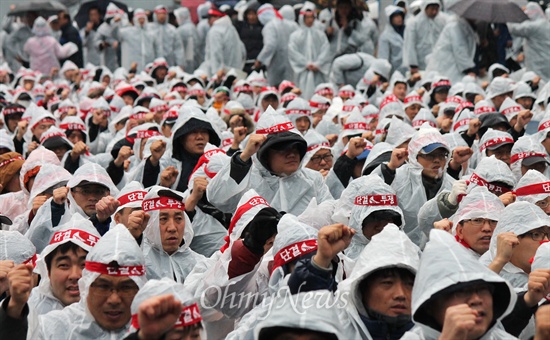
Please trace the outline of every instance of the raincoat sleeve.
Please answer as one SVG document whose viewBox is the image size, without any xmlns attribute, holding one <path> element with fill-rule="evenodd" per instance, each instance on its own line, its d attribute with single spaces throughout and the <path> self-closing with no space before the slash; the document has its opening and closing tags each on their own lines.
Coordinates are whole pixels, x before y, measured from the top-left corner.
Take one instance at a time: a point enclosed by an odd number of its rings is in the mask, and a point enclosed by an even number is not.
<svg viewBox="0 0 550 340">
<path fill-rule="evenodd" d="M 325 179 L 325 183 L 329 189 L 330 192 L 334 199 L 339 199 L 342 193 L 345 188 L 344 186 L 336 174 L 333 168 L 331 168 Z"/>
<path fill-rule="evenodd" d="M 511 23 L 507 24 L 509 32 L 512 36 L 523 37 L 529 37 L 533 34 L 537 33 L 540 29 L 540 27 L 536 21 L 527 20 L 521 23 Z"/>
<path fill-rule="evenodd" d="M 269 66 L 271 63 L 271 61 L 277 50 L 277 43 L 279 39 L 277 36 L 277 32 L 275 26 L 268 24 L 262 29 L 263 41 L 263 47 L 259 54 L 258 53 L 257 59 L 264 65 Z"/>
<path fill-rule="evenodd" d="M 383 34 L 380 37 L 378 44 L 378 58 L 381 59 L 385 59 L 389 61 L 390 61 L 391 53 L 391 43 L 388 39 L 387 35 Z"/>
<path fill-rule="evenodd" d="M 428 238 L 431 229 L 433 229 L 433 224 L 438 221 L 442 220 L 444 218 L 450 218 L 456 211 L 458 207 L 458 203 L 456 206 L 452 206 L 447 202 L 447 198 L 450 192 L 446 191 L 442 192 L 435 197 L 427 201 L 420 209 L 418 213 L 418 226 L 425 235 Z"/>
<path fill-rule="evenodd" d="M 223 68 L 224 64 L 225 57 L 223 48 L 220 47 L 224 45 L 224 34 L 216 27 L 215 29 L 211 29 L 207 37 L 206 47 L 207 45 L 206 53 L 208 54 L 204 59 L 209 61 L 210 74 L 213 75 L 218 71 Z"/>
<path fill-rule="evenodd" d="M 403 65 L 409 67 L 415 66 L 419 67 L 419 64 L 416 47 L 417 45 L 417 27 L 416 22 L 414 19 L 410 24 L 406 26 L 404 34 L 403 59 Z"/>
<path fill-rule="evenodd" d="M 25 235 L 35 246 L 37 253 L 40 253 L 48 244 L 54 232 L 54 228 L 59 224 L 62 216 L 67 209 L 66 205 L 60 206 L 53 202 L 53 197 L 45 202 L 38 210 L 35 217 L 31 223 L 29 229 Z"/>
<path fill-rule="evenodd" d="M 16 340 L 23 339 L 23 340 L 27 338 L 28 322 L 29 308 L 26 303 L 21 316 L 19 319 L 12 318 L 7 315 L 7 308 L 10 298 L 8 297 L 2 301 L 0 305 L 0 339 L 14 339 Z"/>
<path fill-rule="evenodd" d="M 226 230 L 215 218 L 196 207 L 196 212 L 192 222 L 194 234 L 190 247 L 192 250 L 209 258 L 215 251 L 219 250 L 224 243 L 225 243 L 224 238 L 227 234 Z"/>
</svg>

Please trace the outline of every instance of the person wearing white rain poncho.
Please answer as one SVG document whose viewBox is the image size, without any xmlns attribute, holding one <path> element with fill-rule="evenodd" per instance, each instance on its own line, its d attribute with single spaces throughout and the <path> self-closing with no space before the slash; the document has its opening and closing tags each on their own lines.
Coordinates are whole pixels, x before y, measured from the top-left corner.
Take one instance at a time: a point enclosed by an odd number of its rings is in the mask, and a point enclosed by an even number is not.
<svg viewBox="0 0 550 340">
<path fill-rule="evenodd" d="M 140 246 L 142 245 L 143 236 L 143 232 L 147 225 L 150 216 L 142 211 L 142 203 L 143 199 L 147 193 L 140 182 L 135 181 L 131 181 L 123 187 L 115 199 L 119 202 L 119 205 L 112 216 L 111 227 L 121 224 L 127 227 L 130 232 Z"/>
<path fill-rule="evenodd" d="M 313 119 L 309 102 L 299 97 L 292 100 L 286 107 L 284 112 L 299 132 L 304 135 L 311 129 L 313 129 Z"/>
<path fill-rule="evenodd" d="M 125 339 L 136 339 L 147 338 L 144 332 L 141 328 L 140 320 L 143 320 L 143 306 L 147 305 L 148 301 L 158 299 L 171 294 L 179 304 L 180 313 L 178 313 L 174 323 L 169 326 L 165 332 L 158 331 L 151 335 L 155 337 L 162 335 L 162 339 L 187 339 L 200 340 L 202 328 L 201 320 L 202 320 L 198 305 L 194 300 L 192 296 L 181 283 L 177 283 L 167 278 L 163 278 L 160 280 L 149 280 L 139 291 L 136 295 L 131 305 L 132 319 L 130 331 L 133 334 Z M 150 318 L 147 322 L 151 323 Z M 155 315 L 156 318 L 161 315 Z"/>
<path fill-rule="evenodd" d="M 307 150 L 307 143 L 287 118 L 277 113 L 270 107 L 260 118 L 256 127 L 256 134 L 251 134 L 244 150 L 233 155 L 230 162 L 224 165 L 207 187 L 207 197 L 214 206 L 225 212 L 233 212 L 239 200 L 246 191 L 252 187 L 276 209 L 295 214 L 301 214 L 314 196 L 319 203 L 332 198 L 320 172 L 301 167 L 302 160 Z"/>
<path fill-rule="evenodd" d="M 513 339 L 514 337 L 503 329 L 501 320 L 512 311 L 517 298 L 511 285 L 505 280 L 479 263 L 466 249 L 457 243 L 449 233 L 438 230 L 432 230 L 430 234 L 430 240 L 426 245 L 414 283 L 412 294 L 412 305 L 413 319 L 416 325 L 413 329 L 405 334 L 401 339 L 454 339 L 458 338 L 473 339 Z"/>
<path fill-rule="evenodd" d="M 51 242 L 41 253 L 35 270 L 41 277 L 39 286 L 32 289 L 30 296 L 14 305 L 7 308 L 8 313 L 28 307 L 28 315 L 23 311 L 18 318 L 23 318 L 28 321 L 28 339 L 37 326 L 38 317 L 54 310 L 60 310 L 67 306 L 80 300 L 80 295 L 78 287 L 78 281 L 81 277 L 86 255 L 101 237 L 91 223 L 76 213 L 68 224 L 62 225 L 52 238 Z M 33 275 L 28 271 L 27 276 Z M 0 326 L 4 326 L 0 320 Z"/>
<path fill-rule="evenodd" d="M 536 140 L 532 135 L 520 137 L 512 147 L 510 161 L 510 167 L 516 178 L 518 180 L 529 170 L 536 170 L 543 174 L 548 174 L 547 170 L 550 157 L 547 153 L 543 145 Z"/>
<path fill-rule="evenodd" d="M 4 296 L 4 293 L 10 293 L 10 297 L 3 299 L 0 303 L 0 336 L 4 339 L 25 339 L 28 325 L 26 316 L 28 315 L 29 310 L 25 303 L 24 299 L 28 299 L 28 295 L 34 285 L 32 272 L 36 259 L 35 248 L 29 240 L 18 232 L 14 231 L 4 231 L 0 230 L 0 272 L 3 277 L 0 283 L 0 295 Z"/>
<path fill-rule="evenodd" d="M 428 126 L 423 126 L 412 138 L 408 146 L 408 163 L 403 165 L 407 157 L 407 149 L 394 149 L 389 163 L 383 164 L 375 170 L 397 193 L 398 203 L 404 214 L 405 231 L 415 244 L 420 245 L 424 243 L 425 236 L 418 227 L 418 212 L 423 205 L 442 191 L 451 189 L 455 180 L 447 172 L 447 159 L 449 155 L 449 148 L 447 142 L 437 130 Z M 462 157 L 459 161 L 466 162 L 469 157 Z"/>
<path fill-rule="evenodd" d="M 536 253 L 541 241 L 547 239 L 550 231 L 550 218 L 540 208 L 533 204 L 528 202 L 516 202 L 506 207 L 502 213 L 493 234 L 488 251 L 480 258 L 480 262 L 488 266 L 494 271 L 507 280 L 516 288 L 522 288 L 527 284 L 531 266 L 530 261 Z M 507 242 L 500 241 L 506 237 Z"/>
<path fill-rule="evenodd" d="M 182 42 L 174 26 L 169 23 L 169 16 L 168 9 L 163 5 L 157 5 L 154 10 L 152 23 L 148 23 L 147 28 L 158 41 L 162 53 L 157 57 L 164 56 L 169 66 L 185 66 L 184 57 L 184 51 Z"/>
<path fill-rule="evenodd" d="M 58 225 L 67 223 L 71 218 L 73 214 L 79 214 L 91 221 L 100 234 L 104 234 L 108 230 L 112 215 L 115 211 L 119 204 L 112 195 L 116 195 L 118 191 L 103 168 L 94 163 L 87 163 L 78 169 L 69 181 L 66 186 L 58 188 L 53 191 L 53 197 L 49 198 L 38 210 L 36 216 L 31 223 L 26 235 L 35 245 L 38 251 L 42 251 L 55 232 Z"/>
<path fill-rule="evenodd" d="M 331 57 L 329 41 L 324 33 L 316 28 L 314 24 L 316 17 L 314 4 L 310 2 L 305 2 L 304 6 L 301 8 L 299 17 L 300 29 L 291 34 L 289 40 L 288 52 L 290 64 L 294 72 L 296 85 L 302 90 L 302 94 L 304 98 L 310 98 L 314 93 L 316 85 L 327 81 L 330 70 Z"/>
<path fill-rule="evenodd" d="M 528 170 L 518 182 L 515 188 L 515 192 L 518 201 L 526 201 L 534 204 L 541 208 L 547 215 L 550 215 L 550 179 L 536 170 Z"/>
<path fill-rule="evenodd" d="M 145 260 L 141 250 L 127 229 L 122 225 L 117 225 L 102 237 L 86 257 L 86 263 L 79 282 L 80 302 L 70 305 L 59 311 L 54 311 L 39 317 L 38 329 L 30 338 L 43 339 L 63 338 L 68 339 L 86 338 L 91 339 L 118 339 L 124 336 L 130 327 L 131 315 L 131 304 L 139 289 L 146 283 L 145 270 Z"/>
<path fill-rule="evenodd" d="M 142 203 L 143 212 L 147 213 L 150 217 L 144 232 L 145 240 L 143 252 L 146 258 L 147 278 L 158 279 L 164 277 L 170 278 L 177 282 L 184 282 L 186 277 L 192 270 L 196 263 L 202 261 L 204 257 L 196 253 L 189 248 L 193 237 L 193 230 L 190 219 L 185 212 L 185 207 L 181 193 L 158 186 L 153 186 L 145 196 Z"/>
</svg>

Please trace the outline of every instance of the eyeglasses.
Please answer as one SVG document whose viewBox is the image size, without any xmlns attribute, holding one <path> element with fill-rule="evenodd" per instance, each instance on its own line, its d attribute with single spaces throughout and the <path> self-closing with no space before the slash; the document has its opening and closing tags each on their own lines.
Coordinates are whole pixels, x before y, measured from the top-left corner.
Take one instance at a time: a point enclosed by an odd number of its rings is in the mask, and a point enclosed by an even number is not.
<svg viewBox="0 0 550 340">
<path fill-rule="evenodd" d="M 330 154 L 320 155 L 319 155 L 311 157 L 310 161 L 314 163 L 314 164 L 318 164 L 323 160 L 327 163 L 331 162 L 333 159 L 333 155 L 329 153 Z"/>
<path fill-rule="evenodd" d="M 533 241 L 537 241 L 539 242 L 544 240 L 545 238 L 550 239 L 550 231 L 546 231 L 537 230 L 529 232 L 519 236 L 522 237 L 530 236 Z"/>
<path fill-rule="evenodd" d="M 471 297 L 474 293 L 480 296 L 483 295 L 488 295 L 493 293 L 494 291 L 494 287 L 493 285 L 482 283 L 484 284 L 479 284 L 467 287 L 453 293 L 454 297 L 461 300 L 464 300 Z"/>
<path fill-rule="evenodd" d="M 498 221 L 482 218 L 474 218 L 476 219 L 472 219 L 464 220 L 464 222 L 470 222 L 473 226 L 477 227 L 481 227 L 486 223 L 488 223 L 490 227 L 495 228 L 498 222 Z"/>
<path fill-rule="evenodd" d="M 80 188 L 80 190 L 73 189 L 70 191 L 81 194 L 85 196 L 105 196 L 109 191 L 108 189 L 102 188 Z"/>
<path fill-rule="evenodd" d="M 445 153 L 436 153 L 422 154 L 418 154 L 418 156 L 423 158 L 431 162 L 432 162 L 436 159 L 438 159 L 444 161 L 448 158 L 449 154 L 448 152 L 443 152 Z"/>
<path fill-rule="evenodd" d="M 548 199 L 543 200 L 539 201 L 538 201 L 534 204 L 536 205 L 542 209 L 546 209 L 550 204 L 550 201 L 549 203 Z"/>
<path fill-rule="evenodd" d="M 132 297 L 136 295 L 139 289 L 135 283 L 131 284 L 124 284 L 119 287 L 115 287 L 112 285 L 101 283 L 95 284 L 97 283 L 92 283 L 90 287 L 90 294 L 98 296 L 107 297 L 111 296 L 112 292 L 115 291 L 121 297 Z"/>
</svg>

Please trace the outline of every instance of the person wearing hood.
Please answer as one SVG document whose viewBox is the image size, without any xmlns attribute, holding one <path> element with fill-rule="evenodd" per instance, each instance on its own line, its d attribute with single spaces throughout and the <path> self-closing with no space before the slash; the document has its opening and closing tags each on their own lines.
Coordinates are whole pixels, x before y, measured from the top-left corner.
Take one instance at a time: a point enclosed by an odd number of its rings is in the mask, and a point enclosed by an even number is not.
<svg viewBox="0 0 550 340">
<path fill-rule="evenodd" d="M 257 57 L 263 47 L 263 40 L 262 31 L 263 27 L 258 18 L 257 11 L 260 5 L 257 1 L 251 1 L 246 4 L 246 8 L 243 13 L 243 20 L 237 22 L 236 26 L 240 39 L 244 43 L 247 52 L 246 59 L 247 61 L 243 70 L 249 74 L 252 70 L 253 62 Z"/>
<path fill-rule="evenodd" d="M 174 189 L 181 192 L 187 191 L 189 178 L 199 159 L 203 154 L 208 143 L 217 146 L 221 143 L 220 136 L 205 115 L 199 108 L 192 106 L 182 106 L 179 112 L 179 116 L 173 128 L 171 157 L 164 156 L 166 149 L 167 143 L 163 141 L 159 141 L 150 147 L 152 151 L 151 156 L 147 158 L 143 170 L 143 174 L 137 180 L 142 182 L 145 188 L 149 187 L 158 183 L 163 186 Z"/>
<path fill-rule="evenodd" d="M 28 39 L 23 48 L 24 51 L 29 55 L 30 67 L 33 71 L 38 71 L 44 74 L 49 74 L 55 68 L 59 68 L 60 64 L 59 60 L 66 58 L 77 52 L 78 47 L 74 43 L 69 42 L 64 45 L 62 45 L 52 36 L 46 20 L 40 17 L 35 20 L 33 27 L 33 32 L 34 36 Z"/>
<path fill-rule="evenodd" d="M 451 189 L 462 164 L 470 158 L 471 152 L 460 154 L 456 148 L 453 152 L 453 160 L 460 166 L 458 171 L 447 165 L 447 160 L 450 150 L 447 143 L 437 129 L 427 126 L 422 126 L 409 142 L 408 149 L 408 164 L 403 165 L 407 158 L 407 150 L 399 148 L 393 150 L 389 163 L 383 164 L 378 168 L 386 183 L 390 184 L 397 192 L 399 205 L 403 211 L 405 218 L 405 230 L 416 245 L 421 245 L 424 237 L 418 227 L 417 215 L 422 205 L 442 191 Z"/>
<path fill-rule="evenodd" d="M 453 83 L 460 82 L 465 75 L 475 75 L 475 69 L 476 65 L 474 61 L 476 50 L 476 42 L 479 38 L 476 32 L 475 24 L 473 21 L 462 18 L 456 18 L 444 27 L 436 43 L 433 47 L 432 54 L 427 58 L 426 71 L 434 71 L 446 77 Z"/>
<path fill-rule="evenodd" d="M 145 271 L 145 260 L 141 250 L 128 230 L 122 225 L 117 225 L 105 234 L 88 254 L 82 276 L 79 281 L 80 301 L 69 306 L 59 311 L 54 311 L 39 317 L 38 327 L 31 337 L 44 339 L 57 338 L 68 338 L 72 337 L 83 338 L 105 339 L 120 338 L 126 334 L 130 326 L 132 301 L 139 290 L 146 282 Z"/>
<path fill-rule="evenodd" d="M 256 59 L 253 68 L 257 70 L 264 66 L 267 68 L 267 76 L 269 85 L 273 86 L 277 86 L 284 80 L 293 79 L 293 72 L 289 60 L 288 55 L 289 37 L 296 29 L 295 23 L 284 19 L 276 9 L 271 4 L 267 3 L 259 7 L 258 12 L 258 18 L 260 22 L 265 27 L 262 29 L 263 41 L 263 47 Z"/>
<path fill-rule="evenodd" d="M 365 43 L 368 43 L 369 36 L 368 33 L 369 28 L 362 24 L 364 14 L 359 8 L 355 6 L 354 2 L 349 0 L 338 0 L 334 11 L 330 8 L 326 8 L 319 13 L 320 21 L 325 25 L 325 32 L 330 42 L 332 58 L 337 58 L 346 54 L 354 53 L 361 49 Z"/>
<path fill-rule="evenodd" d="M 37 325 L 38 317 L 54 310 L 61 310 L 65 307 L 80 300 L 78 281 L 81 277 L 86 256 L 101 237 L 90 222 L 78 215 L 74 215 L 70 222 L 62 226 L 54 235 L 50 243 L 40 254 L 36 267 L 36 271 L 41 277 L 39 286 L 32 289 L 30 296 L 26 295 L 26 299 L 10 301 L 14 299 L 9 298 L 4 301 L 8 315 L 16 319 L 28 319 L 28 334 L 31 334 Z M 32 277 L 32 273 L 22 270 L 20 274 L 19 281 L 24 277 Z M 13 279 L 12 284 L 13 289 L 21 286 L 21 281 L 17 282 Z M 21 298 L 20 293 L 13 297 Z M 2 327 L 6 326 L 0 321 Z"/>
<path fill-rule="evenodd" d="M 290 64 L 294 72 L 296 85 L 302 90 L 302 96 L 309 99 L 314 93 L 316 85 L 327 81 L 329 76 L 331 59 L 330 52 L 330 48 L 328 40 L 323 32 L 314 27 L 315 19 L 316 21 L 315 5 L 310 2 L 306 2 L 300 12 L 299 21 L 301 25 L 300 29 L 293 32 L 289 39 L 288 53 Z"/>
<path fill-rule="evenodd" d="M 479 263 L 476 258 L 470 255 L 464 247 L 457 243 L 449 233 L 439 230 L 432 230 L 416 275 L 412 292 L 412 315 L 416 326 L 404 335 L 402 339 L 453 339 L 461 337 L 469 339 L 490 338 L 498 339 L 514 337 L 503 330 L 500 321 L 513 310 L 517 297 L 512 287 L 507 281 Z"/>
<path fill-rule="evenodd" d="M 90 219 L 100 234 L 105 234 L 109 228 L 112 216 L 119 204 L 112 195 L 116 195 L 118 191 L 103 168 L 95 163 L 86 163 L 79 168 L 65 186 L 53 190 L 53 196 L 46 201 L 37 212 L 36 216 L 31 223 L 26 235 L 40 251 L 45 247 L 58 226 L 69 221 L 73 214 L 80 214 L 85 218 Z"/>
<path fill-rule="evenodd" d="M 98 7 L 93 6 L 88 9 L 88 20 L 85 26 L 81 28 L 79 33 L 81 38 L 84 51 L 84 56 L 85 64 L 90 63 L 94 65 L 100 65 L 100 51 L 98 47 L 95 43 L 97 31 L 102 22 L 100 11 Z"/>
<path fill-rule="evenodd" d="M 151 63 L 158 57 L 162 56 L 163 48 L 157 38 L 152 31 L 148 29 L 147 22 L 147 15 L 143 9 L 135 9 L 133 17 L 133 26 L 120 27 L 121 17 L 117 15 L 112 21 L 117 23 L 112 33 L 113 38 L 120 42 L 121 46 L 121 66 L 130 71 L 137 62 L 136 72 L 144 70 L 147 64 Z"/>
<path fill-rule="evenodd" d="M 545 190 L 549 181 L 547 177 L 538 171 L 534 170 L 528 170 L 518 182 L 515 188 L 515 192 L 518 201 L 526 201 L 535 204 L 540 208 L 548 215 L 550 215 L 550 198 L 547 190 Z"/>
<path fill-rule="evenodd" d="M 533 136 L 521 136 L 513 146 L 511 152 L 510 167 L 516 178 L 518 180 L 529 170 L 534 170 L 538 171 L 542 174 L 547 174 L 548 163 L 550 165 L 549 157 L 544 147 L 533 138 Z"/>
<path fill-rule="evenodd" d="M 243 68 L 245 59 L 246 51 L 245 47 L 240 39 L 237 31 L 231 21 L 230 17 L 221 12 L 218 9 L 212 8 L 208 11 L 210 28 L 206 37 L 205 53 L 204 62 L 200 68 L 205 70 L 211 76 L 216 75 L 220 70 L 234 68 L 239 70 Z"/>
<path fill-rule="evenodd" d="M 390 5 L 385 8 L 385 14 L 388 21 L 384 30 L 380 36 L 378 44 L 378 58 L 388 60 L 392 66 L 392 71 L 406 71 L 403 66 L 403 46 L 404 42 L 403 37 L 405 29 L 405 14 L 402 8 L 397 6 Z"/>
<path fill-rule="evenodd" d="M 118 55 L 119 51 L 119 42 L 113 38 L 113 31 L 116 24 L 113 20 L 117 17 L 125 17 L 123 25 L 127 24 L 127 16 L 125 12 L 119 8 L 113 3 L 109 3 L 106 9 L 106 12 L 104 17 L 104 21 L 97 29 L 94 39 L 94 43 L 100 54 L 100 64 L 106 66 L 109 70 L 114 71 L 119 67 L 119 59 Z"/>
<path fill-rule="evenodd" d="M 119 224 L 126 226 L 139 245 L 141 246 L 143 238 L 143 232 L 146 227 L 150 217 L 150 215 L 143 212 L 142 205 L 143 199 L 147 193 L 140 182 L 135 181 L 131 181 L 124 186 L 116 197 L 116 199 L 119 203 L 119 205 L 112 216 L 112 226 Z"/>
<path fill-rule="evenodd" d="M 175 27 L 168 22 L 169 16 L 167 7 L 163 5 L 159 5 L 155 7 L 153 17 L 153 22 L 148 24 L 148 29 L 155 37 L 157 39 L 162 53 L 156 57 L 164 57 L 170 66 L 184 66 L 185 62 L 184 57 L 185 55 L 182 41 L 178 35 Z"/>
<path fill-rule="evenodd" d="M 520 23 L 515 24 L 511 23 L 508 26 L 510 34 L 515 37 L 524 37 L 525 65 L 528 71 L 533 71 L 545 81 L 550 81 L 550 60 L 546 51 L 550 50 L 550 23 L 539 4 L 535 3 L 528 3 L 524 11 L 530 19 Z"/>
<path fill-rule="evenodd" d="M 176 31 L 182 42 L 184 55 L 182 66 L 186 72 L 193 73 L 200 63 L 199 58 L 200 54 L 195 50 L 198 46 L 198 33 L 196 27 L 191 20 L 189 9 L 185 7 L 181 7 L 174 10 L 174 14 L 178 23 Z"/>
<path fill-rule="evenodd" d="M 250 135 L 246 146 L 242 152 L 238 152 L 233 155 L 230 163 L 226 164 L 213 179 L 207 189 L 207 196 L 212 204 L 224 212 L 231 212 L 235 210 L 237 202 L 246 191 L 253 186 L 261 196 L 268 200 L 274 208 L 298 215 L 304 211 L 312 198 L 316 197 L 319 203 L 332 198 L 320 172 L 300 167 L 307 149 L 307 143 L 287 118 L 276 113 L 270 106 L 258 122 L 255 133 Z"/>
<path fill-rule="evenodd" d="M 441 0 L 428 0 L 422 2 L 422 7 L 420 13 L 408 22 L 404 32 L 403 60 L 404 66 L 408 67 L 412 74 L 416 73 L 420 70 L 425 70 L 427 65 L 426 58 L 431 54 L 434 47 L 438 40 L 440 34 L 447 23 L 448 16 L 441 12 Z"/>
<path fill-rule="evenodd" d="M 145 196 L 142 202 L 143 213 L 147 213 L 150 217 L 144 232 L 145 237 L 144 254 L 146 259 L 147 277 L 151 279 L 170 278 L 177 282 L 183 283 L 188 275 L 196 264 L 205 258 L 201 255 L 197 254 L 189 248 L 193 237 L 193 228 L 190 220 L 185 211 L 185 205 L 181 193 L 158 186 L 153 186 Z"/>
<path fill-rule="evenodd" d="M 76 27 L 73 26 L 71 17 L 69 13 L 65 11 L 61 11 L 57 14 L 58 18 L 61 32 L 61 36 L 59 42 L 63 45 L 69 42 L 75 44 L 78 48 L 76 52 L 61 61 L 62 65 L 66 61 L 70 61 L 74 63 L 79 68 L 84 68 L 84 60 L 83 51 L 82 40 L 78 31 Z"/>
<path fill-rule="evenodd" d="M 33 104 L 30 105 L 26 112 L 32 114 L 31 118 L 29 122 L 22 123 L 18 130 L 26 130 L 22 135 L 16 134 L 13 139 L 16 151 L 22 154 L 26 152 L 27 155 L 39 146 L 41 134 L 47 130 L 57 122 L 54 116 L 48 111 Z"/>
</svg>

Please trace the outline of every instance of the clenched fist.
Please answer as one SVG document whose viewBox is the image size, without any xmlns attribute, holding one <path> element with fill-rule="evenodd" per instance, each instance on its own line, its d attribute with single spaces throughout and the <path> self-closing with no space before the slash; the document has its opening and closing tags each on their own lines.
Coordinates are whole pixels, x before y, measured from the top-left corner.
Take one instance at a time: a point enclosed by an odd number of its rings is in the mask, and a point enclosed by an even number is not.
<svg viewBox="0 0 550 340">
<path fill-rule="evenodd" d="M 169 188 L 174 184 L 176 180 L 179 173 L 177 169 L 173 166 L 168 166 L 161 172 L 160 179 L 160 185 Z"/>
</svg>

